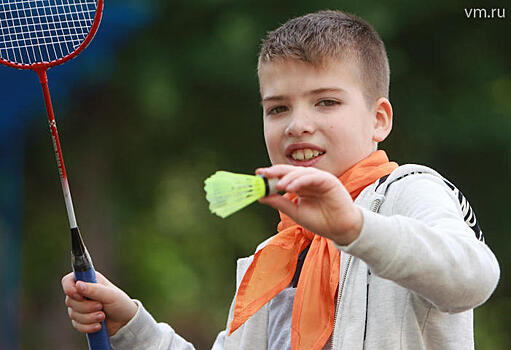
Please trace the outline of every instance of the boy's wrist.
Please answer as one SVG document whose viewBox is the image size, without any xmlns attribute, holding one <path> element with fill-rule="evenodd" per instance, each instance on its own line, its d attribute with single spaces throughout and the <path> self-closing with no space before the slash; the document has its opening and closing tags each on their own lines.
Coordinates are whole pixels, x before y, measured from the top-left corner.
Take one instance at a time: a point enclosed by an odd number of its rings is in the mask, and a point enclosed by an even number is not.
<svg viewBox="0 0 511 350">
<path fill-rule="evenodd" d="M 350 244 L 356 240 L 359 236 L 361 232 L 363 225 L 363 215 L 361 209 L 354 205 L 354 210 L 352 215 L 346 217 L 345 220 L 350 223 L 345 225 L 342 232 L 339 232 L 333 235 L 332 240 L 338 245 L 342 246 L 346 246 Z M 351 220 L 346 218 L 351 217 Z"/>
<path fill-rule="evenodd" d="M 115 321 L 110 321 L 109 329 L 109 335 L 111 336 L 115 335 L 118 331 L 129 323 L 136 315 L 139 310 L 139 304 L 134 300 L 130 299 L 128 304 L 126 305 L 128 306 L 125 311 L 126 311 L 125 315 L 123 315 L 122 319 Z"/>
<path fill-rule="evenodd" d="M 161 330 L 159 328 L 157 323 L 139 300 L 134 299 L 132 300 L 137 306 L 137 311 L 132 319 L 117 331 L 115 335 L 111 335 L 110 340 L 113 348 L 118 349 L 146 349 L 148 344 L 159 338 Z"/>
</svg>

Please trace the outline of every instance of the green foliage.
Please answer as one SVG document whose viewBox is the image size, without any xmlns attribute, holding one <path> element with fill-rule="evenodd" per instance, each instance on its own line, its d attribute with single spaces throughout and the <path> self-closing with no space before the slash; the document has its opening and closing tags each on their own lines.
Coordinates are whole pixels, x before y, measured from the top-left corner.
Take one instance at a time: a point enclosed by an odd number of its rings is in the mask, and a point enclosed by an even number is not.
<svg viewBox="0 0 511 350">
<path fill-rule="evenodd" d="M 483 349 L 502 350 L 509 349 L 509 345 L 511 344 L 511 336 L 508 331 L 508 326 L 511 321 L 511 298 L 507 297 L 494 298 L 494 300 L 475 310 L 475 321 L 474 327 L 476 344 L 476 349 Z"/>
<path fill-rule="evenodd" d="M 250 174 L 257 167 L 270 164 L 264 146 L 256 67 L 258 47 L 262 35 L 292 17 L 321 9 L 340 7 L 338 1 L 192 1 L 153 2 L 159 16 L 117 53 L 116 67 L 105 84 L 75 91 L 66 117 L 60 114 L 60 131 L 78 219 L 97 268 L 134 298 L 141 299 L 157 320 L 166 321 L 201 348 L 209 348 L 217 332 L 224 327 L 234 288 L 236 258 L 250 255 L 259 243 L 274 233 L 278 217 L 270 208 L 254 205 L 223 220 L 209 213 L 203 190 L 203 180 L 218 169 Z M 393 133 L 382 146 L 397 163 L 420 163 L 432 166 L 460 187 L 476 210 L 489 244 L 498 255 L 503 271 L 500 286 L 491 300 L 475 312 L 477 349 L 511 349 L 511 342 L 506 329 L 510 312 L 509 238 L 507 226 L 510 164 L 511 104 L 511 47 L 505 43 L 510 33 L 509 20 L 466 19 L 463 10 L 467 5 L 457 1 L 407 2 L 392 1 L 384 2 L 352 1 L 343 3 L 343 10 L 355 13 L 373 23 L 386 44 L 391 64 L 391 99 L 395 112 Z M 23 349 L 83 348 L 85 339 L 70 327 L 59 285 L 60 276 L 69 271 L 69 246 L 65 215 L 44 118 L 34 126 L 27 149 L 24 244 L 24 269 L 22 331 Z"/>
</svg>

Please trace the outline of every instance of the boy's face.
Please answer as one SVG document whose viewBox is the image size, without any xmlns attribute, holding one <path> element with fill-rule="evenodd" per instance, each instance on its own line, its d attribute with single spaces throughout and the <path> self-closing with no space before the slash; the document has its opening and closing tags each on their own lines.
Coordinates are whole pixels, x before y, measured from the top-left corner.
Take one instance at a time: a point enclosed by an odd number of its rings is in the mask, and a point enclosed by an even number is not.
<svg viewBox="0 0 511 350">
<path fill-rule="evenodd" d="M 375 136 L 376 120 L 375 107 L 367 106 L 359 79 L 356 65 L 335 60 L 331 60 L 320 69 L 308 63 L 292 59 L 287 59 L 281 61 L 264 63 L 260 68 L 259 75 L 264 121 L 264 134 L 267 148 L 272 164 L 289 164 L 299 166 L 312 166 L 339 176 L 357 162 L 368 156 L 377 149 L 377 141 Z"/>
</svg>

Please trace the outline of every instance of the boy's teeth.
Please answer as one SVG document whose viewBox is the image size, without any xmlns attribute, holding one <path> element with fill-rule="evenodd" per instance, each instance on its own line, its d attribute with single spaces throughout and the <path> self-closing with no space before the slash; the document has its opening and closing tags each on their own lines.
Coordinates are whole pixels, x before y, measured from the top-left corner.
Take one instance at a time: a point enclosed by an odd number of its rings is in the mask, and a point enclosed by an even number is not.
<svg viewBox="0 0 511 350">
<path fill-rule="evenodd" d="M 305 160 L 309 160 L 318 156 L 324 153 L 317 150 L 307 149 L 301 149 L 293 152 L 291 155 L 293 159 L 302 161 Z"/>
</svg>

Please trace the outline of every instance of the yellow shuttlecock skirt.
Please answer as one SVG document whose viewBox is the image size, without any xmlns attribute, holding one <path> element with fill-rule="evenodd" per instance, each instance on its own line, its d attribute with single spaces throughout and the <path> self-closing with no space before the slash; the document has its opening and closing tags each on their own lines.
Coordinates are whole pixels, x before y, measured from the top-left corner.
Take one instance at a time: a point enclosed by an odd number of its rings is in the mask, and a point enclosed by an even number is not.
<svg viewBox="0 0 511 350">
<path fill-rule="evenodd" d="M 268 194 L 269 190 L 268 186 L 268 182 L 264 176 L 239 174 L 225 171 L 218 171 L 204 181 L 205 184 L 204 188 L 206 192 L 206 198 L 210 204 L 209 208 L 212 213 L 224 218 L 254 202 Z"/>
</svg>

